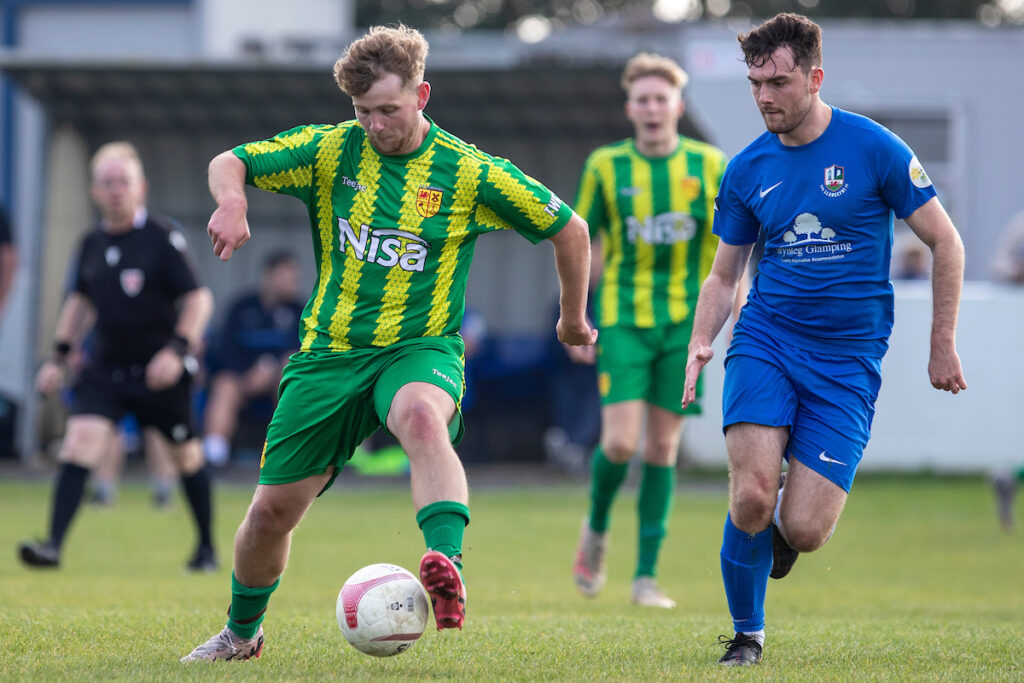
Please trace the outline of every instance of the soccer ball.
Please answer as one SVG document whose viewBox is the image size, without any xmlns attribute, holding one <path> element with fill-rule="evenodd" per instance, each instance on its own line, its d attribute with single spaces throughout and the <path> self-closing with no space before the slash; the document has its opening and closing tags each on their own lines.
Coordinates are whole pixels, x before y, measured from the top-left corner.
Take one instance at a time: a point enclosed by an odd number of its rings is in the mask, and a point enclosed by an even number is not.
<svg viewBox="0 0 1024 683">
<path fill-rule="evenodd" d="M 422 634 L 429 618 L 429 602 L 427 594 L 415 576 L 407 570 L 392 564 L 380 563 L 363 567 L 349 577 L 340 591 L 336 605 L 336 615 L 339 626 L 346 639 L 358 650 L 367 654 L 380 657 L 396 655 L 406 651 Z"/>
</svg>

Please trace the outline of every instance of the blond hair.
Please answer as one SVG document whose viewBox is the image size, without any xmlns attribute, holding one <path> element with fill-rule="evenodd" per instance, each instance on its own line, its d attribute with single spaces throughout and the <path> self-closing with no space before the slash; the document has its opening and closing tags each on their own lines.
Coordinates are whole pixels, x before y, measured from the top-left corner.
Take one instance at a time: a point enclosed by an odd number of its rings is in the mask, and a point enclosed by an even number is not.
<svg viewBox="0 0 1024 683">
<path fill-rule="evenodd" d="M 116 158 L 125 160 L 136 165 L 141 179 L 145 177 L 142 163 L 136 148 L 133 144 L 125 141 L 115 141 L 104 144 L 95 152 L 90 161 L 90 171 L 94 177 L 100 163 L 110 158 Z"/>
<path fill-rule="evenodd" d="M 632 83 L 641 78 L 652 76 L 656 76 L 664 79 L 677 89 L 682 90 L 688 82 L 689 76 L 673 59 L 652 53 L 641 52 L 630 59 L 626 64 L 620 81 L 624 90 L 628 91 Z"/>
<path fill-rule="evenodd" d="M 334 77 L 341 90 L 349 96 L 359 96 L 364 94 L 382 77 L 388 73 L 398 75 L 402 80 L 403 87 L 421 82 L 425 69 L 425 62 L 429 47 L 427 41 L 418 30 L 399 24 L 395 26 L 374 26 L 363 36 L 353 41 L 334 65 Z"/>
</svg>

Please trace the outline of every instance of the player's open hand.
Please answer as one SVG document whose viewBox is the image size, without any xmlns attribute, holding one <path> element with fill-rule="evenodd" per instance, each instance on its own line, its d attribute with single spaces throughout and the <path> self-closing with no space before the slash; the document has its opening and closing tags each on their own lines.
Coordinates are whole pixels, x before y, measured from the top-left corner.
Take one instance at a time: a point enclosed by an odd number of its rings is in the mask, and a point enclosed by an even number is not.
<svg viewBox="0 0 1024 683">
<path fill-rule="evenodd" d="M 218 206 L 212 215 L 208 224 L 208 234 L 211 240 L 214 252 L 222 261 L 228 261 L 233 253 L 244 245 L 250 238 L 250 232 L 247 220 L 245 206 L 226 203 Z"/>
<path fill-rule="evenodd" d="M 171 348 L 165 347 L 158 351 L 150 360 L 146 368 L 145 382 L 148 389 L 152 391 L 158 391 L 170 388 L 178 383 L 184 370 L 184 360 L 178 352 Z"/>
<path fill-rule="evenodd" d="M 686 408 L 696 400 L 696 388 L 697 380 L 702 370 L 715 354 L 711 346 L 699 345 L 690 350 L 686 368 L 684 383 L 684 391 L 681 403 L 682 408 Z"/>
<path fill-rule="evenodd" d="M 556 325 L 556 333 L 559 341 L 568 346 L 591 346 L 596 342 L 598 335 L 597 329 L 593 328 L 586 319 L 573 323 L 568 323 L 560 317 Z"/>
<path fill-rule="evenodd" d="M 934 388 L 956 394 L 960 391 L 966 389 L 967 385 L 959 356 L 955 349 L 932 346 L 928 368 L 930 382 Z"/>
</svg>

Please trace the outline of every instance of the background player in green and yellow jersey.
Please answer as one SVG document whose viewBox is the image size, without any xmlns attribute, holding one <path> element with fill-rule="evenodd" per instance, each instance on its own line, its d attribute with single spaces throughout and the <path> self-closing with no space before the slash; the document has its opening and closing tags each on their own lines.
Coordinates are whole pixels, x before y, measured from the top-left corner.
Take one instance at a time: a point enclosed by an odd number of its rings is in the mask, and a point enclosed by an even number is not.
<svg viewBox="0 0 1024 683">
<path fill-rule="evenodd" d="M 639 547 L 632 597 L 636 604 L 668 608 L 676 604 L 662 593 L 654 579 L 658 555 L 665 532 L 675 486 L 675 466 L 683 416 L 680 404 L 683 388 L 677 379 L 684 374 L 692 316 L 701 284 L 710 270 L 718 241 L 711 231 L 714 201 L 726 163 L 725 154 L 710 145 L 679 135 L 678 126 L 684 110 L 682 91 L 688 75 L 670 58 L 641 52 L 626 63 L 621 82 L 627 94 L 625 111 L 635 130 L 634 137 L 601 147 L 590 154 L 583 169 L 575 208 L 590 226 L 594 249 L 595 276 L 600 273 L 593 309 L 602 336 L 595 349 L 602 406 L 602 438 L 591 459 L 592 480 L 589 517 L 585 518 L 573 573 L 578 587 L 585 596 L 594 597 L 604 585 L 610 508 L 627 473 L 628 463 L 638 449 L 645 413 L 646 425 L 643 471 L 638 495 Z M 588 347 L 568 350 L 577 362 L 593 362 L 594 350 Z M 684 412 L 697 413 L 698 406 Z"/>
<path fill-rule="evenodd" d="M 257 491 L 236 537 L 232 597 L 227 627 L 182 660 L 247 659 L 262 652 L 262 616 L 285 568 L 291 533 L 317 495 L 327 488 L 361 441 L 380 427 L 396 437 L 410 459 L 413 503 L 428 549 L 420 564 L 420 577 L 431 598 L 438 629 L 463 626 L 466 591 L 461 576 L 463 530 L 469 521 L 467 478 L 453 445 L 462 435 L 463 342 L 458 333 L 464 311 L 467 276 L 477 236 L 510 228 L 534 242 L 551 239 L 561 288 L 561 316 L 557 324 L 559 338 L 568 345 L 592 345 L 597 336 L 585 316 L 590 254 L 587 224 L 549 190 L 505 160 L 492 157 L 439 128 L 423 114 L 431 89 L 423 79 L 427 43 L 418 31 L 377 26 L 351 44 L 335 66 L 335 79 L 354 104 L 356 119 L 335 125 L 300 126 L 265 141 L 243 145 L 216 157 L 210 165 L 210 189 L 218 205 L 208 229 L 216 254 L 225 261 L 249 239 L 244 184 L 296 196 L 308 206 L 318 276 L 300 325 L 300 348 L 284 370 L 277 407 L 268 430 Z"/>
</svg>

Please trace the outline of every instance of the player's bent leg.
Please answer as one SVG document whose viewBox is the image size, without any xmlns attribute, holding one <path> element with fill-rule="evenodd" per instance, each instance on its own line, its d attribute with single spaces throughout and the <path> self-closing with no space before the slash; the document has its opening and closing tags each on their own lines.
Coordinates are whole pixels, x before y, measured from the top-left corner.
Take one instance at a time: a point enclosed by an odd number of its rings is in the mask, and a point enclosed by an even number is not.
<svg viewBox="0 0 1024 683">
<path fill-rule="evenodd" d="M 786 478 L 779 513 L 782 533 L 790 546 L 800 552 L 811 552 L 823 546 L 830 538 L 846 502 L 848 495 L 841 487 L 804 465 L 794 458 L 790 458 L 789 467 Z"/>
<path fill-rule="evenodd" d="M 285 484 L 259 484 L 235 539 L 235 559 L 234 574 L 245 586 L 267 586 L 274 582 L 283 572 L 287 562 L 291 534 L 333 473 L 333 467 L 328 472 Z"/>
</svg>

